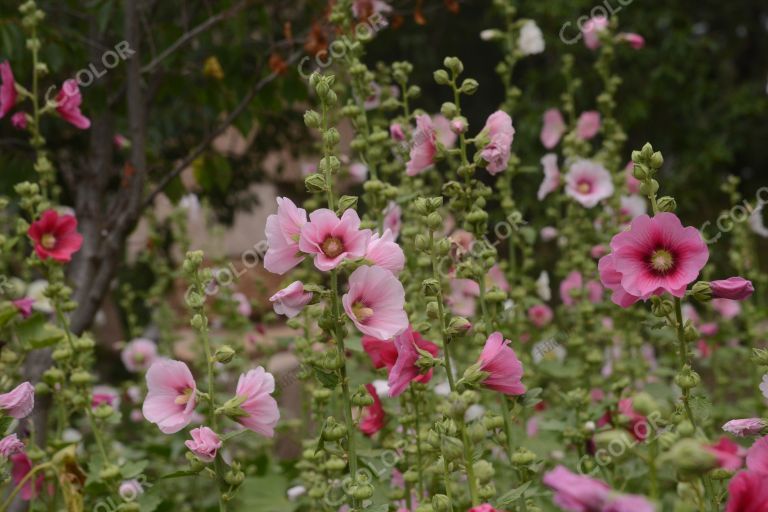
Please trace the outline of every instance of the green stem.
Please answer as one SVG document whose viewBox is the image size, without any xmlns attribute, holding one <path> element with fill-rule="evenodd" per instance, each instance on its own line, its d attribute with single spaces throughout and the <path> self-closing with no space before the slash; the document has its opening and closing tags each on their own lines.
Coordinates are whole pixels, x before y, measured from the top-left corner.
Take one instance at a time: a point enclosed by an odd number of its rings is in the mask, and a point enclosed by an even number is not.
<svg viewBox="0 0 768 512">
<path fill-rule="evenodd" d="M 411 399 L 413 403 L 414 407 L 416 437 L 417 457 L 418 489 L 420 501 L 424 499 L 424 485 L 422 455 L 420 436 L 420 423 L 419 416 L 420 414 L 418 396 L 412 383 L 410 389 Z"/>
<path fill-rule="evenodd" d="M 9 508 L 13 501 L 16 496 L 35 474 L 42 470 L 52 467 L 51 461 L 46 463 L 40 464 L 31 469 L 21 480 L 16 486 L 10 494 L 6 500 L 0 508 L 0 512 L 5 512 Z"/>
<path fill-rule="evenodd" d="M 685 330 L 683 321 L 681 299 L 675 296 L 674 302 L 676 321 L 676 330 L 678 339 L 681 367 L 681 372 L 689 363 L 687 344 L 685 337 Z M 682 396 L 684 408 L 689 421 L 690 421 L 695 431 L 696 427 L 695 419 L 690 406 L 690 389 L 684 389 Z"/>
<path fill-rule="evenodd" d="M 509 412 L 509 403 L 508 399 L 506 395 L 502 395 L 502 404 L 501 402 L 502 415 L 504 422 L 505 431 L 507 443 L 507 448 L 508 456 L 511 463 L 513 452 L 512 424 Z"/>
</svg>

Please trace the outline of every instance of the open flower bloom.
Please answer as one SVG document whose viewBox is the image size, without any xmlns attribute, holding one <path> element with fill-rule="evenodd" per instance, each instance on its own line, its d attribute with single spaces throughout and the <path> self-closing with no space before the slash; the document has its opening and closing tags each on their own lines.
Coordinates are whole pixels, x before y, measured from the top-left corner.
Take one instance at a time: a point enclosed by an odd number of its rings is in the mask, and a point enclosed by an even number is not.
<svg viewBox="0 0 768 512">
<path fill-rule="evenodd" d="M 145 371 L 154 363 L 157 358 L 157 346 L 153 341 L 145 338 L 136 338 L 128 343 L 123 349 L 121 353 L 121 359 L 126 369 L 132 372 L 138 372 Z"/>
<path fill-rule="evenodd" d="M 563 117 L 560 111 L 554 107 L 545 111 L 543 115 L 543 125 L 540 135 L 540 139 L 543 145 L 547 149 L 552 149 L 557 145 L 565 131 L 566 127 Z"/>
<path fill-rule="evenodd" d="M 655 506 L 644 497 L 635 495 L 623 495 L 613 492 L 608 485 L 599 480 L 573 473 L 561 465 L 544 474 L 543 483 L 555 491 L 553 502 L 564 510 L 572 512 L 655 512 Z"/>
<path fill-rule="evenodd" d="M 579 271 L 573 271 L 560 283 L 560 296 L 563 303 L 567 306 L 573 306 L 576 302 L 573 291 L 577 291 L 583 294 L 584 290 L 583 277 Z M 586 282 L 586 292 L 588 300 L 594 304 L 598 303 L 602 300 L 603 288 L 599 283 L 593 280 Z"/>
<path fill-rule="evenodd" d="M 723 435 L 716 443 L 706 445 L 705 449 L 714 455 L 717 459 L 717 463 L 720 467 L 729 471 L 736 471 L 742 467 L 744 455 L 743 448 L 738 445 Z"/>
<path fill-rule="evenodd" d="M 357 213 L 354 209 L 346 209 L 339 219 L 334 212 L 328 209 L 318 209 L 310 214 L 308 223 L 302 227 L 299 242 L 300 251 L 313 255 L 316 268 L 322 271 L 327 271 L 335 268 L 345 259 L 350 258 L 354 259 L 363 257 L 371 234 L 370 229 L 360 230 L 360 220 Z"/>
<path fill-rule="evenodd" d="M 240 406 L 247 415 L 238 417 L 237 421 L 247 428 L 266 437 L 274 437 L 274 428 L 280 419 L 280 412 L 276 401 L 271 395 L 275 389 L 275 381 L 273 375 L 265 371 L 263 367 L 259 366 L 240 376 L 236 389 L 236 396 L 245 399 Z"/>
<path fill-rule="evenodd" d="M 208 463 L 213 462 L 216 457 L 217 451 L 221 448 L 223 443 L 217 434 L 210 428 L 203 426 L 191 430 L 190 434 L 193 439 L 185 441 L 185 446 L 196 456 L 202 461 Z"/>
<path fill-rule="evenodd" d="M 63 83 L 62 88 L 56 97 L 56 111 L 63 119 L 79 129 L 88 129 L 91 124 L 90 120 L 81 113 L 80 106 L 82 102 L 82 96 L 77 83 L 75 79 L 68 79 Z"/>
<path fill-rule="evenodd" d="M 601 117 L 599 111 L 586 111 L 581 113 L 577 121 L 576 132 L 577 137 L 583 140 L 588 140 L 596 136 L 599 131 L 601 124 Z"/>
<path fill-rule="evenodd" d="M 510 340 L 505 340 L 500 332 L 494 332 L 488 337 L 479 359 L 479 370 L 488 374 L 481 383 L 486 387 L 511 396 L 524 394 L 526 389 L 521 380 L 523 373 L 523 368 L 513 349 L 509 347 Z"/>
<path fill-rule="evenodd" d="M 359 423 L 359 429 L 367 436 L 371 436 L 383 428 L 385 421 L 385 413 L 381 401 L 374 385 L 372 384 L 365 384 L 366 388 L 373 398 L 374 402 L 371 406 L 366 407 L 364 414 Z"/>
<path fill-rule="evenodd" d="M 600 45 L 599 34 L 608 28 L 609 19 L 603 16 L 597 16 L 589 19 L 582 27 L 582 33 L 585 45 L 590 49 L 593 50 L 597 49 Z"/>
<path fill-rule="evenodd" d="M 406 166 L 406 174 L 409 176 L 415 176 L 430 168 L 434 163 L 434 159 L 436 151 L 436 132 L 431 119 L 428 115 L 423 114 L 416 117 L 416 129 L 413 134 L 412 139 L 412 146 L 410 152 L 410 158 Z"/>
<path fill-rule="evenodd" d="M 446 117 L 441 114 L 438 114 L 432 117 L 432 123 L 435 130 L 436 140 L 446 148 L 449 149 L 454 147 L 458 137 L 456 133 L 453 129 L 450 121 Z"/>
<path fill-rule="evenodd" d="M 570 168 L 565 177 L 566 187 L 566 194 L 573 198 L 586 208 L 591 208 L 597 205 L 600 201 L 609 197 L 614 193 L 614 187 L 611 175 L 603 166 L 595 162 L 581 159 L 575 162 Z"/>
<path fill-rule="evenodd" d="M 598 266 L 603 284 L 614 292 L 612 299 L 618 305 L 625 307 L 639 299 L 645 300 L 654 295 L 669 293 L 676 297 L 683 297 L 688 285 L 695 280 L 708 259 L 708 250 L 698 230 L 693 227 L 683 227 L 678 217 L 671 213 L 663 212 L 651 218 L 644 214 L 633 220 L 628 231 L 617 234 L 611 241 L 612 253 L 601 258 Z"/>
<path fill-rule="evenodd" d="M 534 20 L 526 20 L 520 29 L 518 40 L 518 47 L 523 55 L 532 55 L 542 53 L 545 48 L 545 43 L 541 29 L 538 26 Z"/>
<path fill-rule="evenodd" d="M 352 273 L 349 278 L 349 291 L 341 297 L 345 312 L 355 325 L 362 333 L 380 339 L 388 339 L 404 331 L 408 326 L 408 318 L 404 308 L 405 295 L 403 287 L 399 280 L 389 271 L 383 268 L 374 266 L 361 266 Z"/>
<path fill-rule="evenodd" d="M 537 197 L 539 201 L 543 200 L 546 196 L 557 189 L 560 185 L 561 177 L 557 162 L 557 155 L 553 153 L 548 153 L 541 158 L 541 163 L 544 175 L 544 178 L 537 192 Z"/>
<path fill-rule="evenodd" d="M 2 118 L 9 113 L 16 103 L 17 95 L 14 76 L 10 65 L 8 61 L 0 62 L 0 118 Z"/>
<path fill-rule="evenodd" d="M 0 457 L 8 458 L 15 454 L 21 453 L 24 449 L 24 445 L 18 438 L 17 434 L 14 433 L 7 436 L 0 440 Z"/>
<path fill-rule="evenodd" d="M 738 419 L 730 420 L 722 426 L 722 430 L 738 437 L 753 436 L 760 435 L 762 431 L 768 427 L 768 423 L 763 418 L 749 418 L 745 419 Z"/>
<path fill-rule="evenodd" d="M 33 306 L 36 300 L 30 297 L 26 297 L 21 299 L 13 300 L 12 303 L 22 317 L 23 318 L 27 318 L 31 315 L 33 310 Z"/>
<path fill-rule="evenodd" d="M 383 227 L 391 231 L 395 240 L 399 235 L 402 222 L 401 223 L 402 209 L 395 201 L 390 201 L 385 209 L 383 213 Z"/>
<path fill-rule="evenodd" d="M 550 323 L 553 317 L 552 309 L 547 304 L 537 304 L 530 307 L 527 312 L 529 319 L 533 325 L 540 328 L 544 327 Z"/>
<path fill-rule="evenodd" d="M 372 235 L 366 249 L 364 259 L 371 264 L 387 269 L 395 275 L 402 271 L 405 265 L 405 256 L 402 249 L 395 241 L 395 235 L 387 228 L 381 236 L 377 233 Z"/>
<path fill-rule="evenodd" d="M 754 292 L 754 287 L 751 281 L 745 279 L 740 277 L 731 277 L 727 279 L 712 281 L 710 284 L 713 298 L 717 298 L 735 300 L 744 300 L 750 297 Z"/>
<path fill-rule="evenodd" d="M 390 387 L 389 392 L 389 397 L 394 397 L 398 396 L 404 392 L 412 381 L 427 382 L 431 379 L 432 373 L 431 369 L 422 374 L 422 370 L 416 364 L 421 356 L 416 348 L 429 352 L 433 357 L 437 355 L 438 351 L 438 347 L 431 343 L 421 344 L 417 344 L 417 339 L 418 333 L 415 333 L 409 325 L 408 328 L 394 339 L 394 344 L 397 351 L 397 359 L 389 374 L 388 383 Z"/>
<path fill-rule="evenodd" d="M 747 470 L 739 472 L 730 482 L 728 488 L 729 498 L 726 507 L 726 512 L 768 512 L 768 486 L 766 482 L 768 478 L 768 437 L 763 437 L 755 442 L 747 453 L 746 460 Z"/>
<path fill-rule="evenodd" d="M 184 362 L 173 360 L 159 360 L 152 364 L 147 372 L 146 377 L 148 392 L 144 402 L 142 410 L 145 418 L 150 422 L 156 424 L 163 433 L 168 434 L 176 433 L 188 425 L 192 419 L 195 410 L 196 400 L 196 383 L 191 372 Z"/>
<path fill-rule="evenodd" d="M 290 285 L 271 296 L 269 300 L 273 303 L 273 308 L 276 314 L 284 315 L 290 318 L 296 317 L 312 299 L 313 293 L 304 291 L 304 284 L 300 281 L 294 281 Z"/>
<path fill-rule="evenodd" d="M 303 261 L 304 256 L 299 254 L 299 240 L 302 228 L 307 222 L 306 210 L 297 207 L 289 198 L 277 197 L 278 206 L 277 213 L 271 215 L 267 218 L 265 231 L 268 244 L 268 249 L 264 257 L 264 268 L 270 272 L 282 275 Z"/>
<path fill-rule="evenodd" d="M 33 463 L 26 453 L 16 453 L 10 457 L 12 465 L 11 474 L 14 487 L 18 486 L 25 478 L 29 474 L 33 467 Z M 44 475 L 41 471 L 37 477 L 33 477 L 27 480 L 25 484 L 23 485 L 19 494 L 22 500 L 27 501 L 35 499 L 41 491 L 44 480 Z"/>
<path fill-rule="evenodd" d="M 481 152 L 481 156 L 487 163 L 486 169 L 490 174 L 494 175 L 506 170 L 510 155 L 510 151 L 515 132 L 510 116 L 504 111 L 498 110 L 489 116 L 482 132 L 486 132 L 490 141 Z"/>
<path fill-rule="evenodd" d="M 398 358 L 398 350 L 394 341 L 378 339 L 368 335 L 362 337 L 362 346 L 371 359 L 372 363 L 376 369 L 386 368 L 387 370 L 391 370 L 395 364 Z M 438 353 L 439 347 L 433 343 L 423 338 L 420 333 L 414 331 L 410 325 L 407 330 L 411 332 L 416 347 L 434 354 Z M 431 372 L 414 379 L 418 382 L 428 382 L 431 377 Z"/>
<path fill-rule="evenodd" d="M 28 230 L 28 235 L 34 243 L 35 252 L 41 260 L 52 259 L 58 262 L 69 262 L 73 254 L 81 248 L 83 241 L 82 235 L 77 232 L 77 219 L 71 215 L 59 215 L 53 208 L 44 212 L 39 220 L 32 223 Z"/>
<path fill-rule="evenodd" d="M 118 409 L 120 405 L 120 396 L 117 390 L 111 386 L 99 385 L 93 388 L 91 395 L 91 405 L 94 409 L 103 404 L 111 407 L 115 409 Z"/>
<path fill-rule="evenodd" d="M 34 386 L 29 382 L 23 382 L 11 391 L 0 395 L 0 409 L 10 416 L 16 419 L 22 419 L 28 416 L 34 408 Z"/>
</svg>

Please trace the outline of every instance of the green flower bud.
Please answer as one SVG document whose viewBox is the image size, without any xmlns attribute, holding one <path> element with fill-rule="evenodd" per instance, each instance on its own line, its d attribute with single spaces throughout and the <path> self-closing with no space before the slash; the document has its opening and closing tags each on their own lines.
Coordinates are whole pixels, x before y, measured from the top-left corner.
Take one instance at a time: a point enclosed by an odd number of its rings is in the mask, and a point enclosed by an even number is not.
<svg viewBox="0 0 768 512">
<path fill-rule="evenodd" d="M 111 480 L 120 477 L 120 470 L 115 464 L 109 464 L 103 468 L 99 473 L 99 478 L 103 480 Z"/>
<path fill-rule="evenodd" d="M 433 76 L 436 83 L 440 85 L 446 85 L 450 83 L 450 78 L 446 70 L 440 69 L 434 72 Z"/>
<path fill-rule="evenodd" d="M 489 500 L 495 496 L 497 492 L 494 482 L 492 481 L 478 487 L 478 493 L 479 497 L 483 500 Z"/>
<path fill-rule="evenodd" d="M 516 466 L 525 466 L 535 461 L 536 457 L 536 454 L 524 447 L 519 447 L 513 454 L 511 460 L 512 464 Z"/>
<path fill-rule="evenodd" d="M 332 127 L 326 130 L 323 134 L 323 142 L 326 147 L 332 148 L 338 144 L 340 139 L 340 135 L 337 129 Z"/>
<path fill-rule="evenodd" d="M 440 284 L 438 280 L 433 278 L 429 278 L 422 281 L 422 293 L 427 297 L 435 297 L 440 292 L 441 288 Z"/>
<path fill-rule="evenodd" d="M 456 336 L 461 335 L 465 333 L 472 328 L 471 322 L 465 318 L 457 316 L 458 317 L 452 317 L 450 321 L 446 330 L 447 334 L 452 336 Z"/>
<path fill-rule="evenodd" d="M 65 376 L 63 371 L 58 368 L 53 368 L 46 370 L 43 374 L 43 378 L 44 382 L 52 386 L 57 383 L 63 382 Z"/>
<path fill-rule="evenodd" d="M 347 465 L 345 461 L 337 456 L 333 455 L 325 463 L 325 467 L 328 471 L 333 472 L 339 472 L 345 469 Z"/>
<path fill-rule="evenodd" d="M 478 481 L 482 484 L 484 484 L 492 480 L 495 474 L 494 466 L 489 462 L 485 460 L 477 460 L 473 465 L 475 475 Z"/>
<path fill-rule="evenodd" d="M 304 181 L 306 190 L 311 193 L 320 193 L 325 192 L 326 188 L 326 181 L 324 175 L 318 173 L 314 173 L 307 176 Z"/>
<path fill-rule="evenodd" d="M 199 331 L 204 331 L 207 326 L 207 318 L 202 315 L 198 313 L 193 316 L 189 324 L 194 328 Z M 196 297 L 203 297 L 201 296 L 196 294 Z"/>
<path fill-rule="evenodd" d="M 446 495 L 442 494 L 435 494 L 432 498 L 432 507 L 435 512 L 452 512 L 452 507 L 450 499 Z"/>
<path fill-rule="evenodd" d="M 428 318 L 433 320 L 439 318 L 440 309 L 438 304 L 436 301 L 432 301 L 427 303 L 426 312 Z"/>
<path fill-rule="evenodd" d="M 77 385 L 86 385 L 91 383 L 94 381 L 94 377 L 88 372 L 83 370 L 77 370 L 72 373 L 70 380 L 71 382 Z"/>
<path fill-rule="evenodd" d="M 712 294 L 711 283 L 704 281 L 699 281 L 694 284 L 692 288 L 691 295 L 698 301 L 704 303 L 709 302 L 712 298 Z"/>
<path fill-rule="evenodd" d="M 697 372 L 694 371 L 689 365 L 685 365 L 681 371 L 675 376 L 675 382 L 680 388 L 684 390 L 688 390 L 692 389 L 696 387 L 700 384 L 701 379 Z"/>
<path fill-rule="evenodd" d="M 358 202 L 358 197 L 356 196 L 343 195 L 339 200 L 337 212 L 340 215 L 348 209 L 356 209 Z"/>
<path fill-rule="evenodd" d="M 768 349 L 753 348 L 752 352 L 752 356 L 751 358 L 754 363 L 761 366 L 768 366 Z"/>
<path fill-rule="evenodd" d="M 657 200 L 657 207 L 660 212 L 674 212 L 677 207 L 676 202 L 674 198 L 670 196 L 663 196 Z"/>
<path fill-rule="evenodd" d="M 459 459 L 463 456 L 463 445 L 461 441 L 453 437 L 443 437 L 440 447 L 440 451 L 445 459 L 450 462 Z"/>
<path fill-rule="evenodd" d="M 236 353 L 234 349 L 228 345 L 224 345 L 217 349 L 214 355 L 214 359 L 218 362 L 225 364 L 230 362 L 234 357 Z"/>
<path fill-rule="evenodd" d="M 441 229 L 443 225 L 443 220 L 440 214 L 436 212 L 428 214 L 427 221 L 427 226 L 433 231 L 437 231 Z"/>
<path fill-rule="evenodd" d="M 462 62 L 459 58 L 455 57 L 446 57 L 443 62 L 444 67 L 451 71 L 454 75 L 458 75 L 462 73 L 464 68 Z"/>
<path fill-rule="evenodd" d="M 417 234 L 414 241 L 415 248 L 419 251 L 426 251 L 429 247 L 429 241 L 426 236 L 422 234 Z"/>
<path fill-rule="evenodd" d="M 632 406 L 633 410 L 646 417 L 652 413 L 659 410 L 659 406 L 653 397 L 648 392 L 638 392 L 632 399 Z"/>
<path fill-rule="evenodd" d="M 441 106 L 441 113 L 447 118 L 452 119 L 458 115 L 458 108 L 454 103 L 450 102 L 444 102 Z"/>
<path fill-rule="evenodd" d="M 360 484 L 351 487 L 351 494 L 355 499 L 360 500 L 367 500 L 373 496 L 374 489 L 371 484 Z"/>
<path fill-rule="evenodd" d="M 352 404 L 357 407 L 366 407 L 370 406 L 374 404 L 374 398 L 363 385 L 360 385 L 355 393 L 352 395 L 351 400 Z"/>
<path fill-rule="evenodd" d="M 476 421 L 471 423 L 467 429 L 467 433 L 470 440 L 474 443 L 479 443 L 485 439 L 487 435 L 487 430 L 484 424 L 480 421 Z"/>
<path fill-rule="evenodd" d="M 240 471 L 235 471 L 234 469 L 227 472 L 224 477 L 225 482 L 231 486 L 236 487 L 242 484 L 245 478 L 244 472 Z"/>
<path fill-rule="evenodd" d="M 100 404 L 93 412 L 95 417 L 102 420 L 109 418 L 114 412 L 114 409 L 110 406 L 106 404 Z"/>
<path fill-rule="evenodd" d="M 325 428 L 323 429 L 322 436 L 324 440 L 331 441 L 337 441 L 347 436 L 347 430 L 345 425 L 338 423 L 333 417 L 329 417 L 326 422 Z"/>
<path fill-rule="evenodd" d="M 662 156 L 661 152 L 657 151 L 655 152 L 654 152 L 649 160 L 650 165 L 655 169 L 657 169 L 661 168 L 664 162 L 663 156 Z"/>
<path fill-rule="evenodd" d="M 319 128 L 321 124 L 321 117 L 319 113 L 313 110 L 307 110 L 304 115 L 304 122 L 307 127 L 315 129 Z"/>
<path fill-rule="evenodd" d="M 685 474 L 703 474 L 717 466 L 717 457 L 703 446 L 702 443 L 692 438 L 685 438 L 674 444 L 669 451 L 660 458 L 660 462 L 670 464 L 677 470 Z"/>
<path fill-rule="evenodd" d="M 658 192 L 659 184 L 655 179 L 651 179 L 644 182 L 640 185 L 640 191 L 643 195 L 648 196 L 654 195 Z"/>
<path fill-rule="evenodd" d="M 682 437 L 688 437 L 692 436 L 695 432 L 695 428 L 692 423 L 688 420 L 683 420 L 677 425 L 676 430 L 678 434 Z"/>
<path fill-rule="evenodd" d="M 473 95 L 477 90 L 480 84 L 476 80 L 469 78 L 462 81 L 460 92 L 469 95 Z"/>
</svg>

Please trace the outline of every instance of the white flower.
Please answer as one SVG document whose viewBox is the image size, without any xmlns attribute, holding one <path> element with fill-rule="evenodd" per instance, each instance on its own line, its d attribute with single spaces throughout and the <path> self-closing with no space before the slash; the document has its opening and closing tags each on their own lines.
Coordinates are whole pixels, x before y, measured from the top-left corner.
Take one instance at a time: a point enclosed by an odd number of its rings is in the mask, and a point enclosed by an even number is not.
<svg viewBox="0 0 768 512">
<path fill-rule="evenodd" d="M 532 357 L 535 363 L 539 363 L 545 360 L 562 362 L 565 358 L 566 354 L 565 348 L 552 338 L 547 340 L 544 340 L 537 343 L 532 347 Z"/>
<path fill-rule="evenodd" d="M 372 383 L 376 391 L 379 396 L 389 396 L 389 385 L 387 380 L 374 380 Z"/>
<path fill-rule="evenodd" d="M 480 36 L 481 40 L 486 41 L 491 41 L 500 39 L 503 35 L 502 32 L 496 29 L 488 29 L 481 31 Z"/>
<path fill-rule="evenodd" d="M 538 296 L 545 302 L 551 300 L 551 295 L 550 280 L 547 271 L 542 271 L 539 276 L 536 282 L 536 288 Z"/>
<path fill-rule="evenodd" d="M 767 374 L 763 376 L 762 382 L 759 387 L 765 398 L 768 399 L 768 374 Z"/>
<path fill-rule="evenodd" d="M 32 307 L 37 311 L 48 314 L 53 313 L 54 309 L 49 299 L 44 294 L 48 286 L 48 282 L 45 280 L 36 280 L 29 284 L 26 295 L 35 301 Z"/>
<path fill-rule="evenodd" d="M 465 412 L 465 417 L 464 415 L 465 422 L 470 422 L 476 419 L 480 418 L 485 414 L 486 410 L 482 405 L 478 404 L 472 404 Z"/>
<path fill-rule="evenodd" d="M 764 204 L 760 203 L 758 207 L 754 210 L 748 219 L 748 222 L 752 231 L 758 235 L 764 238 L 768 238 L 768 229 L 763 222 L 763 216 Z"/>
<path fill-rule="evenodd" d="M 295 486 L 288 489 L 286 493 L 289 501 L 294 501 L 306 493 L 306 488 L 303 486 Z"/>
<path fill-rule="evenodd" d="M 523 55 L 532 55 L 542 53 L 545 48 L 545 42 L 541 30 L 533 20 L 527 20 L 521 28 L 518 41 L 518 47 Z"/>
</svg>

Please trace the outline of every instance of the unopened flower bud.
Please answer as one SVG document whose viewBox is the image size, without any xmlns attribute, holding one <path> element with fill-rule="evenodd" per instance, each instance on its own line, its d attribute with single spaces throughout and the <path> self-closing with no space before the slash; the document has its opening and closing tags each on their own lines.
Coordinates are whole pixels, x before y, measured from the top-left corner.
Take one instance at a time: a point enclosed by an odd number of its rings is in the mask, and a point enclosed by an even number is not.
<svg viewBox="0 0 768 512">
<path fill-rule="evenodd" d="M 685 365 L 681 371 L 675 376 L 675 384 L 679 387 L 684 390 L 688 390 L 692 389 L 696 387 L 700 384 L 701 379 L 697 372 L 691 369 L 690 365 Z"/>
<path fill-rule="evenodd" d="M 657 200 L 657 207 L 660 212 L 673 212 L 676 210 L 677 206 L 676 202 L 674 198 L 670 196 L 663 196 Z"/>
<path fill-rule="evenodd" d="M 710 282 L 704 281 L 697 281 L 693 286 L 691 291 L 691 295 L 698 301 L 704 303 L 710 301 L 713 297 L 711 286 Z"/>
<path fill-rule="evenodd" d="M 524 466 L 530 464 L 536 460 L 536 454 L 524 447 L 519 447 L 512 455 L 511 461 L 513 465 L 518 466 Z"/>
<path fill-rule="evenodd" d="M 667 453 L 662 457 L 662 461 L 670 464 L 682 473 L 691 474 L 702 474 L 712 469 L 717 466 L 717 457 L 703 446 L 702 443 L 692 438 L 686 438 L 675 443 Z"/>
<path fill-rule="evenodd" d="M 360 385 L 355 393 L 351 397 L 352 404 L 357 407 L 366 407 L 370 406 L 374 404 L 374 398 L 363 385 Z"/>
<path fill-rule="evenodd" d="M 477 460 L 473 465 L 475 475 L 478 481 L 482 484 L 489 482 L 495 476 L 495 471 L 493 465 L 489 462 L 485 460 Z"/>
<path fill-rule="evenodd" d="M 436 83 L 440 85 L 446 85 L 450 83 L 450 78 L 446 70 L 440 69 L 434 72 L 433 76 Z"/>
<path fill-rule="evenodd" d="M 461 335 L 465 333 L 471 329 L 472 325 L 470 321 L 463 317 L 457 316 L 451 318 L 447 328 L 447 333 L 452 336 Z"/>
<path fill-rule="evenodd" d="M 226 364 L 230 362 L 234 357 L 236 353 L 234 349 L 228 345 L 224 345 L 217 349 L 214 355 L 214 359 L 218 362 Z"/>
<path fill-rule="evenodd" d="M 446 495 L 442 494 L 435 494 L 432 498 L 432 507 L 435 512 L 452 512 L 452 508 L 450 499 Z"/>
<path fill-rule="evenodd" d="M 304 182 L 307 191 L 313 193 L 323 193 L 326 189 L 326 182 L 325 177 L 321 174 L 317 173 L 313 173 L 306 177 Z"/>
</svg>

